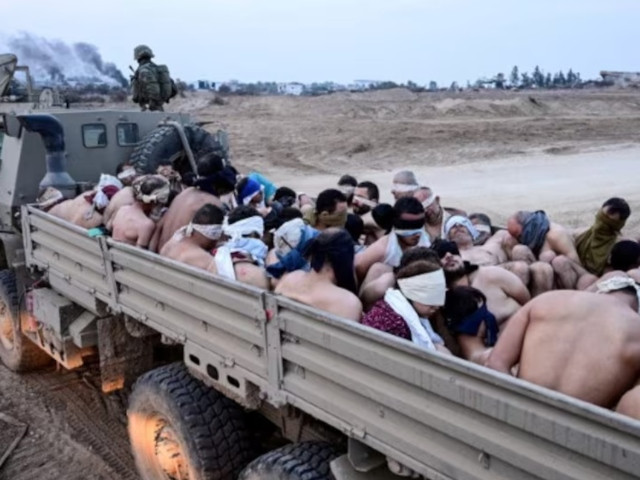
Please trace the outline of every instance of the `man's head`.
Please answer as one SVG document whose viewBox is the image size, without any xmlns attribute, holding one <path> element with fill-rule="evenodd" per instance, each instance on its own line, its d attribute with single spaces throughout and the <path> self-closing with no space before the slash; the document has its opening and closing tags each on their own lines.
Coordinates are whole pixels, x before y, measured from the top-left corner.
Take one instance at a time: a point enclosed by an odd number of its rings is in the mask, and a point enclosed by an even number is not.
<svg viewBox="0 0 640 480">
<path fill-rule="evenodd" d="M 353 241 L 348 233 L 343 229 L 333 228 L 329 228 L 318 235 L 310 244 L 307 250 L 307 254 L 311 268 L 317 273 L 326 272 L 337 286 L 350 291 L 356 295 L 357 289 L 354 266 L 354 254 Z"/>
<path fill-rule="evenodd" d="M 236 181 L 236 171 L 231 166 L 227 165 L 226 159 L 219 152 L 209 152 L 198 159 L 197 164 L 197 171 L 198 177 L 194 183 L 197 188 L 217 196 L 225 195 L 231 192 L 235 189 Z"/>
<path fill-rule="evenodd" d="M 353 208 L 353 212 L 361 216 L 372 210 L 379 202 L 379 190 L 376 184 L 369 181 L 365 181 L 358 184 L 355 189 L 352 202 Z"/>
<path fill-rule="evenodd" d="M 357 185 L 357 181 L 354 176 L 348 175 L 343 175 L 339 180 L 337 185 L 339 190 L 344 194 L 347 199 L 348 205 L 351 205 L 352 199 L 353 199 L 354 191 Z"/>
<path fill-rule="evenodd" d="M 411 171 L 403 170 L 396 173 L 393 178 L 392 194 L 396 200 L 397 200 L 403 197 L 412 197 L 419 187 L 419 185 L 414 173 Z"/>
<path fill-rule="evenodd" d="M 124 186 L 130 186 L 135 179 L 138 175 L 135 167 L 127 162 L 123 162 L 118 164 L 116 168 L 116 176 Z"/>
<path fill-rule="evenodd" d="M 448 283 L 455 281 L 463 277 L 467 272 L 466 266 L 455 243 L 447 240 L 437 239 L 432 245 L 431 247 L 437 254 L 443 267 Z"/>
<path fill-rule="evenodd" d="M 468 286 L 456 286 L 449 290 L 446 295 L 446 300 L 444 310 L 445 315 L 447 319 L 447 324 L 452 334 L 459 334 L 462 326 L 468 318 L 479 310 L 482 306 L 486 304 L 486 296 L 478 289 Z"/>
<path fill-rule="evenodd" d="M 249 177 L 244 177 L 238 182 L 236 187 L 238 204 L 241 205 L 251 205 L 255 207 L 259 206 L 264 201 L 264 188 L 256 181 Z"/>
<path fill-rule="evenodd" d="M 397 235 L 399 242 L 406 247 L 412 247 L 418 245 L 421 235 L 425 233 L 424 226 L 425 214 L 422 206 L 418 200 L 412 197 L 403 197 L 398 199 L 393 207 L 394 211 L 393 223 L 395 235 Z"/>
<path fill-rule="evenodd" d="M 352 213 L 348 213 L 347 220 L 344 228 L 351 236 L 353 240 L 356 244 L 359 244 L 360 238 L 364 232 L 364 223 L 362 219 L 357 215 Z"/>
<path fill-rule="evenodd" d="M 134 48 L 134 52 L 133 54 L 134 60 L 138 61 L 139 63 L 143 61 L 148 61 L 155 56 L 154 55 L 150 47 L 146 45 L 139 45 Z"/>
<path fill-rule="evenodd" d="M 626 221 L 629 217 L 631 213 L 630 206 L 623 198 L 613 197 L 604 202 L 602 206 L 602 210 L 605 215 L 614 220 L 619 220 Z"/>
<path fill-rule="evenodd" d="M 408 299 L 419 316 L 425 318 L 430 318 L 445 302 L 446 285 L 445 278 L 440 262 L 435 259 L 429 260 L 418 260 L 398 269 L 396 276 L 398 288 L 407 299 Z"/>
<path fill-rule="evenodd" d="M 178 232 L 179 237 L 189 237 L 203 248 L 207 250 L 214 248 L 222 233 L 222 225 L 224 218 L 224 212 L 218 206 L 211 204 L 205 204 L 197 210 L 192 219 L 190 224 L 185 227 Z"/>
<path fill-rule="evenodd" d="M 615 270 L 626 271 L 640 267 L 640 245 L 638 242 L 630 240 L 623 240 L 616 243 L 613 247 L 610 254 L 610 265 Z"/>
<path fill-rule="evenodd" d="M 440 197 L 435 194 L 430 187 L 422 186 L 414 193 L 414 197 L 419 200 L 422 205 L 425 212 L 426 219 L 426 223 L 435 224 L 441 221 L 442 217 L 442 209 L 440 205 Z"/>
<path fill-rule="evenodd" d="M 249 205 L 240 205 L 231 211 L 228 216 L 227 221 L 229 225 L 231 225 L 240 221 L 253 217 L 260 216 L 259 212 L 253 207 Z"/>
<path fill-rule="evenodd" d="M 486 241 L 492 234 L 492 225 L 489 216 L 483 213 L 473 213 L 468 217 L 476 229 L 480 233 L 474 243 L 477 245 L 483 245 Z"/>
<path fill-rule="evenodd" d="M 323 229 L 333 227 L 344 227 L 347 219 L 347 198 L 341 191 L 334 189 L 328 189 L 321 192 L 318 196 L 316 202 L 316 228 Z"/>
<path fill-rule="evenodd" d="M 132 185 L 135 200 L 142 206 L 143 211 L 147 214 L 151 213 L 156 207 L 167 205 L 171 192 L 169 181 L 164 177 L 160 175 L 146 175 L 136 179 Z"/>
<path fill-rule="evenodd" d="M 282 206 L 286 208 L 288 207 L 297 206 L 297 194 L 293 189 L 283 186 L 276 189 L 273 199 L 273 201 L 280 202 Z"/>
<path fill-rule="evenodd" d="M 372 217 L 374 221 L 385 233 L 389 233 L 393 227 L 393 223 L 394 211 L 392 206 L 383 202 L 382 204 L 379 204 L 372 209 Z"/>
<path fill-rule="evenodd" d="M 420 261 L 427 261 L 432 263 L 436 263 L 440 265 L 440 258 L 437 252 L 432 248 L 420 246 L 407 249 L 402 255 L 398 269 L 400 269 L 412 263 Z"/>
<path fill-rule="evenodd" d="M 519 239 L 521 234 L 522 234 L 523 226 L 527 219 L 531 216 L 532 212 L 528 211 L 519 211 L 507 219 L 507 229 L 509 234 L 514 238 Z"/>
<path fill-rule="evenodd" d="M 447 239 L 454 242 L 459 246 L 468 246 L 473 245 L 474 241 L 478 238 L 479 234 L 470 220 L 466 217 L 460 215 L 456 215 L 449 218 L 445 223 L 444 228 L 444 232 Z"/>
</svg>

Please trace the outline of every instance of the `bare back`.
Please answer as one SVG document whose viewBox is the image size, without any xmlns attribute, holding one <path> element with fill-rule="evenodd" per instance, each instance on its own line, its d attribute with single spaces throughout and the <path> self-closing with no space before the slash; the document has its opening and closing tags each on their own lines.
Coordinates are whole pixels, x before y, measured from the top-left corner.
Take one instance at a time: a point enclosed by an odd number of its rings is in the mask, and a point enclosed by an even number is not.
<svg viewBox="0 0 640 480">
<path fill-rule="evenodd" d="M 141 208 L 137 204 L 120 207 L 113 220 L 113 228 L 112 237 L 114 240 L 143 248 L 147 248 L 155 227 L 155 223 L 145 215 Z"/>
<path fill-rule="evenodd" d="M 207 251 L 186 238 L 179 240 L 172 239 L 163 246 L 160 255 L 210 272 L 216 274 L 217 270 L 215 264 L 214 257 Z"/>
<path fill-rule="evenodd" d="M 355 321 L 359 321 L 362 313 L 362 308 L 358 297 L 349 291 L 327 282 L 319 282 L 313 274 L 301 271 L 295 271 L 282 277 L 275 290 L 276 293 L 290 298 L 304 304 L 309 305 L 337 316 Z"/>
<path fill-rule="evenodd" d="M 151 243 L 152 249 L 156 251 L 160 251 L 164 245 L 168 242 L 176 231 L 189 223 L 198 209 L 209 203 L 224 208 L 218 197 L 203 191 L 190 187 L 185 190 L 176 196 L 162 219 Z"/>
<path fill-rule="evenodd" d="M 485 266 L 472 273 L 469 277 L 471 286 L 481 291 L 487 297 L 487 306 L 489 310 L 496 318 L 499 325 L 503 324 L 507 320 L 523 305 L 530 300 L 530 295 L 527 288 L 517 275 L 499 267 L 491 266 Z"/>
<path fill-rule="evenodd" d="M 520 362 L 519 377 L 537 384 L 604 407 L 612 407 L 624 392 L 634 385 L 640 373 L 640 316 L 621 300 L 612 295 L 563 290 L 545 293 L 530 302 L 512 317 L 492 353 L 500 359 L 508 359 L 503 365 Z M 522 345 L 521 354 L 515 354 L 518 344 Z M 514 350 L 510 355 L 507 350 Z"/>
<path fill-rule="evenodd" d="M 127 186 L 116 193 L 111 199 L 103 214 L 103 223 L 108 230 L 112 230 L 112 223 L 116 213 L 122 207 L 128 205 L 132 205 L 135 201 L 134 195 L 132 187 Z"/>
</svg>

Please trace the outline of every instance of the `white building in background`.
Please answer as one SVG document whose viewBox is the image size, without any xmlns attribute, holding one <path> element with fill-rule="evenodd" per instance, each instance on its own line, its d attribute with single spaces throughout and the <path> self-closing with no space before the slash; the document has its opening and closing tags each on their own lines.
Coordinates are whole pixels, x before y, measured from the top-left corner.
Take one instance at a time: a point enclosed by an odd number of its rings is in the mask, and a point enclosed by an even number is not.
<svg viewBox="0 0 640 480">
<path fill-rule="evenodd" d="M 298 96 L 303 93 L 305 88 L 304 84 L 296 82 L 291 82 L 289 83 L 280 83 L 277 85 L 278 93 L 288 95 L 293 95 Z"/>
</svg>

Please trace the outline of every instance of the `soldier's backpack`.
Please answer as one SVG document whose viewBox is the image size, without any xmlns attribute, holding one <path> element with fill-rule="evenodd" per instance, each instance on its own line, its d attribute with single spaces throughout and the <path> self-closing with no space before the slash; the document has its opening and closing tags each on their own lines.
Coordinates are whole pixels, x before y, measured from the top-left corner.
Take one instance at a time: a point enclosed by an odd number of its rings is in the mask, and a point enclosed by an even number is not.
<svg viewBox="0 0 640 480">
<path fill-rule="evenodd" d="M 152 101 L 160 103 L 162 102 L 161 89 L 158 79 L 157 66 L 150 62 L 139 66 L 132 79 L 132 88 L 133 100 L 136 102 L 142 102 L 146 103 Z"/>
<path fill-rule="evenodd" d="M 165 102 L 169 102 L 170 99 L 176 96 L 178 92 L 176 84 L 170 76 L 169 70 L 166 65 L 156 65 L 157 78 L 160 88 L 160 95 L 161 99 Z"/>
</svg>

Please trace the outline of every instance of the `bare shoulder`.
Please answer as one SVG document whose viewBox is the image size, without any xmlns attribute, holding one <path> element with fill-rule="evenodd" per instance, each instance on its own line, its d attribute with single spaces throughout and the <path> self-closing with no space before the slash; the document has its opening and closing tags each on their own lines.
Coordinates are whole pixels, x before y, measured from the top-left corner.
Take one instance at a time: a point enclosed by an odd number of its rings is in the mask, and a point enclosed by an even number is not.
<svg viewBox="0 0 640 480">
<path fill-rule="evenodd" d="M 290 285 L 295 285 L 304 280 L 305 272 L 300 270 L 297 270 L 293 272 L 287 273 L 281 277 L 275 290 L 276 293 L 286 294 L 288 290 Z"/>
<path fill-rule="evenodd" d="M 359 321 L 362 315 L 363 307 L 360 300 L 356 295 L 349 291 L 338 287 L 336 287 L 335 297 L 333 299 L 340 310 L 339 314 L 343 317 L 352 320 Z"/>
</svg>

